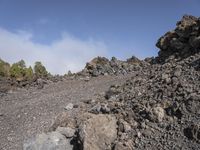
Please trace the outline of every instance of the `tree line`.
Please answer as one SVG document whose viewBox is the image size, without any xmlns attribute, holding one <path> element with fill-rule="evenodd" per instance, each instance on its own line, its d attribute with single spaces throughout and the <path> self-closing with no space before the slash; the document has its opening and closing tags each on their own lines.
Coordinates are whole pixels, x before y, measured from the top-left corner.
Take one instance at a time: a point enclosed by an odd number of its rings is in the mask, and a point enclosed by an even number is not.
<svg viewBox="0 0 200 150">
<path fill-rule="evenodd" d="M 6 62 L 1 59 L 0 60 L 0 77 L 6 77 L 18 80 L 19 81 L 27 80 L 31 80 L 37 78 L 44 78 L 50 75 L 43 64 L 40 62 L 39 61 L 35 62 L 33 69 L 31 66 L 27 67 L 24 60 L 19 60 L 21 61 L 12 64 L 12 65 Z"/>
</svg>

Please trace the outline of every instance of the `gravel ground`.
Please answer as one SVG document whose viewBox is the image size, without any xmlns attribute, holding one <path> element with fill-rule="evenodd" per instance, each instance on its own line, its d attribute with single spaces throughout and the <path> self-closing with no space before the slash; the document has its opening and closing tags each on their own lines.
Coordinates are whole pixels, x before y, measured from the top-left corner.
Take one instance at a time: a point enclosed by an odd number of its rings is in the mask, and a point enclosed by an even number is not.
<svg viewBox="0 0 200 150">
<path fill-rule="evenodd" d="M 92 98 L 96 94 L 101 93 L 108 90 L 109 86 L 113 84 L 120 84 L 131 77 L 131 75 L 124 76 L 105 76 L 101 77 L 93 78 L 88 81 L 80 80 L 64 80 L 64 81 L 47 85 L 41 90 L 35 88 L 25 89 L 20 89 L 13 91 L 6 95 L 0 98 L 0 150 L 21 150 L 23 141 L 27 139 L 25 138 L 31 137 L 38 133 L 48 130 L 52 123 L 55 118 L 59 113 L 64 111 L 64 107 L 69 103 L 75 103 Z"/>
</svg>

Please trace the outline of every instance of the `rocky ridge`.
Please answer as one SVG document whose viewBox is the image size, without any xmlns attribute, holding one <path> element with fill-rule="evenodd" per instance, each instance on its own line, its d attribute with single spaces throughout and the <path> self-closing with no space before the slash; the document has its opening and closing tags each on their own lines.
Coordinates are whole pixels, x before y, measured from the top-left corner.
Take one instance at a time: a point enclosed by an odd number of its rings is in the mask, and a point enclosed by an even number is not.
<svg viewBox="0 0 200 150">
<path fill-rule="evenodd" d="M 200 149 L 200 113 L 199 109 L 200 105 L 200 32 L 200 19 L 192 16 L 185 15 L 177 24 L 176 29 L 167 33 L 159 39 L 157 45 L 160 49 L 158 57 L 149 61 L 139 61 L 134 58 L 133 67 L 127 68 L 127 65 L 132 61 L 123 62 L 113 59 L 110 61 L 105 58 L 98 57 L 86 65 L 85 69 L 80 73 L 83 75 L 96 76 L 100 75 L 115 74 L 132 71 L 134 72 L 133 77 L 122 85 L 113 85 L 103 95 L 99 95 L 91 99 L 72 107 L 62 114 L 58 116 L 48 133 L 44 135 L 39 135 L 24 144 L 24 149 L 42 150 L 51 149 L 56 149 L 61 150 L 68 149 L 70 150 L 75 149 L 80 150 L 84 149 L 89 150 L 97 149 L 118 150 L 149 149 Z M 113 63 L 119 66 L 115 68 Z"/>
<path fill-rule="evenodd" d="M 86 64 L 85 68 L 80 72 L 76 75 L 88 76 L 92 77 L 96 77 L 102 75 L 118 75 L 122 74 L 124 75 L 130 73 L 134 71 L 140 70 L 147 67 L 148 65 L 148 63 L 142 60 L 140 60 L 134 56 L 133 56 L 125 61 L 118 60 L 117 58 L 113 57 L 109 61 L 107 58 L 103 57 L 97 57 L 92 60 Z"/>
</svg>

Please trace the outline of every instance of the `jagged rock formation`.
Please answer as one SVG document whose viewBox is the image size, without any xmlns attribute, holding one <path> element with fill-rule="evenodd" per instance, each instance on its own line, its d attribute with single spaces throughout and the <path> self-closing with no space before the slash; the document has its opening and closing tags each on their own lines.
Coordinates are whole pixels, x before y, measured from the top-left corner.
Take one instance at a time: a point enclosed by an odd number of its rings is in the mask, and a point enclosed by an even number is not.
<svg viewBox="0 0 200 150">
<path fill-rule="evenodd" d="M 125 74 L 138 70 L 140 70 L 146 66 L 148 66 L 148 63 L 144 61 L 140 60 L 134 56 L 133 56 L 125 61 L 118 60 L 118 59 L 114 57 L 113 56 L 111 60 L 106 59 L 108 58 L 102 57 L 98 57 L 94 58 L 91 62 L 87 63 L 84 69 L 78 74 L 85 76 L 90 76 L 95 77 L 101 75 L 114 75 Z"/>
<path fill-rule="evenodd" d="M 81 150 L 84 149 L 88 150 L 93 149 L 123 150 L 144 149 L 200 149 L 200 70 L 200 47 L 199 43 L 200 29 L 200 20 L 192 16 L 184 16 L 181 21 L 177 23 L 176 29 L 167 33 L 159 39 L 157 45 L 160 49 L 158 57 L 154 60 L 150 60 L 142 62 L 134 58 L 123 62 L 113 59 L 110 61 L 105 58 L 95 58 L 92 62 L 88 63 L 82 73 L 83 74 L 94 76 L 119 73 L 130 70 L 135 72 L 133 77 L 122 85 L 112 85 L 104 95 L 100 95 L 91 100 L 86 101 L 78 105 L 78 111 L 70 110 L 65 114 L 58 117 L 50 130 L 55 132 L 59 126 L 73 129 L 75 131 L 71 141 L 73 149 Z M 154 62 L 152 64 L 146 62 Z"/>
<path fill-rule="evenodd" d="M 162 63 L 169 61 L 170 59 L 174 60 L 175 59 L 179 60 L 195 54 L 200 52 L 200 18 L 197 18 L 193 16 L 184 15 L 181 21 L 177 22 L 177 27 L 173 30 L 168 32 L 163 36 L 159 39 L 156 45 L 160 50 L 158 54 L 158 61 Z"/>
</svg>

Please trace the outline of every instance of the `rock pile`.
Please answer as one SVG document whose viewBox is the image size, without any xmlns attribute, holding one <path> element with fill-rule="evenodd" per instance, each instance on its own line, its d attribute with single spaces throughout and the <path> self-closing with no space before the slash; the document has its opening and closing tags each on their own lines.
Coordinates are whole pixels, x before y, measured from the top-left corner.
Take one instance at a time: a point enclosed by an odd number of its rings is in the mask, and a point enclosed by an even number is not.
<svg viewBox="0 0 200 150">
<path fill-rule="evenodd" d="M 153 64 L 139 61 L 135 58 L 122 62 L 115 59 L 109 60 L 105 58 L 95 58 L 92 62 L 87 64 L 83 72 L 92 76 L 97 76 L 101 74 L 117 74 L 129 70 L 134 70 L 133 77 L 122 85 L 112 85 L 104 95 L 100 95 L 92 100 L 85 101 L 85 103 L 80 103 L 78 107 L 72 109 L 58 117 L 52 126 L 51 131 L 60 133 L 59 128 L 63 127 L 74 131 L 70 138 L 65 135 L 67 141 L 62 145 L 67 145 L 70 140 L 71 145 L 66 149 L 71 149 L 83 150 L 81 149 L 91 150 L 95 149 L 99 150 L 103 149 L 112 150 L 155 149 L 200 149 L 200 69 L 200 49 L 199 44 L 200 28 L 199 19 L 191 16 L 184 16 L 182 20 L 177 24 L 177 28 L 173 31 L 166 34 L 158 41 L 157 46 L 161 48 L 156 60 L 146 60 L 149 62 L 158 62 Z M 41 139 L 37 138 L 30 143 L 34 143 L 29 148 L 34 150 L 35 142 Z M 57 146 L 60 145 L 58 141 L 62 141 L 62 137 L 57 138 Z M 133 69 L 129 68 L 133 62 Z M 28 149 L 26 143 L 24 149 Z M 139 69 L 134 66 L 139 66 Z M 45 146 L 44 142 L 41 144 Z M 121 67 L 125 65 L 127 67 Z M 58 148 L 58 150 L 63 150 Z"/>
<path fill-rule="evenodd" d="M 106 93 L 104 97 L 90 108 L 98 105 L 99 109 L 92 109 L 90 113 L 114 114 L 118 121 L 118 136 L 116 146 L 117 147 L 120 142 L 120 149 L 130 149 L 130 144 L 133 150 L 134 149 L 200 149 L 200 143 L 199 145 L 200 138 L 199 133 L 200 113 L 199 109 L 200 105 L 200 72 L 193 68 L 192 64 L 200 58 L 200 53 L 187 58 L 180 62 L 168 63 L 161 65 L 152 65 L 152 67 L 142 72 L 137 72 L 135 76 L 134 76 L 122 86 L 113 85 Z"/>
<path fill-rule="evenodd" d="M 123 74 L 123 75 L 137 70 L 141 70 L 143 68 L 148 65 L 148 63 L 144 61 L 140 60 L 134 56 L 133 56 L 125 61 L 118 60 L 118 59 L 114 57 L 113 56 L 111 60 L 106 59 L 108 58 L 102 57 L 98 57 L 94 58 L 91 62 L 87 63 L 84 69 L 79 73 L 80 75 L 89 76 L 95 77 L 101 75 L 116 75 Z"/>
</svg>

